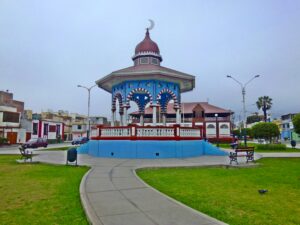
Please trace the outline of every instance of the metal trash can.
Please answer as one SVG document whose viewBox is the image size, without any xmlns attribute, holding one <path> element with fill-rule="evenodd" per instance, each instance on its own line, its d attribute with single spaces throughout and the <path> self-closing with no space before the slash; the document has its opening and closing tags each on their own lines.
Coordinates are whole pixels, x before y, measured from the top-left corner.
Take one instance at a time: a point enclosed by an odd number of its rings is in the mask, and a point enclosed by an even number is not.
<svg viewBox="0 0 300 225">
<path fill-rule="evenodd" d="M 66 163 L 68 166 L 68 162 L 74 163 L 74 161 L 76 166 L 77 164 L 77 150 L 76 148 L 72 148 L 68 150 L 67 153 L 67 158 Z"/>
<path fill-rule="evenodd" d="M 294 149 L 296 146 L 296 141 L 295 140 L 291 140 L 291 145 Z"/>
</svg>

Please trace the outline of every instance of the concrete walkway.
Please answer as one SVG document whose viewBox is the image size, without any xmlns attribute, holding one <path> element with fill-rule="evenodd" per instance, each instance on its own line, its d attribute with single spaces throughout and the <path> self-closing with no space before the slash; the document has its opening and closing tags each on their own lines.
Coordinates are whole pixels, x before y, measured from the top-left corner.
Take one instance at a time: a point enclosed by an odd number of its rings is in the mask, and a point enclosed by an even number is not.
<svg viewBox="0 0 300 225">
<path fill-rule="evenodd" d="M 80 190 L 81 199 L 88 218 L 92 224 L 109 225 L 207 225 L 226 224 L 215 219 L 190 208 L 178 202 L 150 187 L 136 176 L 135 171 L 138 168 L 151 167 L 175 167 L 229 165 L 228 157 L 220 156 L 206 156 L 183 159 L 157 159 L 153 160 L 131 159 L 117 159 L 97 158 L 86 155 L 79 155 L 79 165 L 87 165 L 92 167 L 82 180 Z M 59 164 L 65 164 L 66 152 L 62 151 L 60 152 L 43 152 L 34 158 L 34 161 L 38 161 Z"/>
<path fill-rule="evenodd" d="M 209 225 L 226 224 L 215 219 L 190 208 L 178 202 L 150 187 L 136 176 L 135 171 L 137 168 L 150 167 L 170 167 L 201 166 L 224 165 L 228 166 L 229 162 L 228 157 L 220 156 L 206 156 L 184 159 L 166 159 L 144 160 L 136 159 L 132 160 L 124 159 L 117 159 L 97 158 L 86 155 L 79 155 L 78 164 L 91 166 L 91 170 L 83 177 L 80 187 L 80 194 L 82 203 L 88 218 L 92 224 L 107 225 Z M 34 157 L 34 161 L 58 164 L 65 164 L 66 155 L 65 151 L 50 151 L 48 152 L 39 152 L 38 156 Z M 300 157 L 300 153 L 287 153 L 294 157 Z M 269 156 L 274 157 L 274 153 L 264 153 L 264 158 Z M 256 155 L 257 159 L 261 155 Z M 246 164 L 239 164 L 243 166 Z"/>
</svg>

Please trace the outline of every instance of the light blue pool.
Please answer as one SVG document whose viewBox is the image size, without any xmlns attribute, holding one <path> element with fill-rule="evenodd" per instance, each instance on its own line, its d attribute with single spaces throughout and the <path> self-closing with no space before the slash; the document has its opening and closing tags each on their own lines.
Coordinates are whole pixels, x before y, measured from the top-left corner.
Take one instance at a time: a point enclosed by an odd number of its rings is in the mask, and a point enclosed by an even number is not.
<svg viewBox="0 0 300 225">
<path fill-rule="evenodd" d="M 145 159 L 168 158 L 179 158 L 194 157 L 204 155 L 212 155 L 223 156 L 228 154 L 224 151 L 223 151 L 209 143 L 202 140 L 174 141 L 146 141 L 138 140 L 140 141 L 122 140 L 91 140 L 85 144 L 80 146 L 77 150 L 79 154 L 88 154 L 95 157 L 120 158 L 138 158 Z"/>
</svg>

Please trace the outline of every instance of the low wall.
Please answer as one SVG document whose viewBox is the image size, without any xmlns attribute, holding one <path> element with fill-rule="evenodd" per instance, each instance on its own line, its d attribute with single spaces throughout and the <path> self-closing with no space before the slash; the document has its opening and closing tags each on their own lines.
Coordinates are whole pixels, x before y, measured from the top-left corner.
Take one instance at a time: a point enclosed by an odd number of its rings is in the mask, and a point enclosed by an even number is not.
<svg viewBox="0 0 300 225">
<path fill-rule="evenodd" d="M 89 142 L 81 146 L 77 149 L 79 154 L 88 154 L 95 157 L 120 158 L 146 158 L 150 159 L 161 158 L 179 158 L 194 157 L 204 155 L 227 155 L 227 153 L 223 151 L 209 143 L 202 140 L 178 141 L 141 141 L 119 140 L 90 140 Z"/>
</svg>

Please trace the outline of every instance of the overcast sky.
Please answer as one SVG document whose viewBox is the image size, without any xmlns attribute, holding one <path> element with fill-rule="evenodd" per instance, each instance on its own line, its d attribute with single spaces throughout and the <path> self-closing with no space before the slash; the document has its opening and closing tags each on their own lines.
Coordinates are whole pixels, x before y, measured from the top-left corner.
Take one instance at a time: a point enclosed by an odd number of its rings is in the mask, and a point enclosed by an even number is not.
<svg viewBox="0 0 300 225">
<path fill-rule="evenodd" d="M 18 0 L 0 0 L 0 90 L 8 90 L 14 93 L 14 98 L 25 102 L 25 108 L 38 112 L 50 109 L 55 111 L 62 109 L 70 112 L 87 113 L 87 90 L 75 87 L 79 84 L 92 87 L 96 80 L 115 70 L 134 65 L 131 59 L 135 47 L 144 37 L 149 18 L 155 20 L 155 27 L 151 32 L 151 37 L 159 46 L 163 60 L 161 65 L 196 76 L 196 88 L 191 92 L 182 95 L 182 101 L 208 101 L 212 104 L 235 111 L 237 118 L 242 108 L 242 98 L 240 85 L 225 77 L 228 73 L 244 83 L 259 73 L 261 77 L 252 81 L 246 88 L 246 104 L 248 113 L 257 111 L 254 104 L 259 96 L 267 95 L 273 98 L 273 112 L 276 116 L 287 113 L 300 111 L 300 1 L 281 0 L 217 1 L 187 1 L 155 1 L 100 1 L 50 0 L 46 1 Z M 91 93 L 91 114 L 110 116 L 111 104 L 110 94 L 98 88 L 94 88 Z"/>
</svg>

